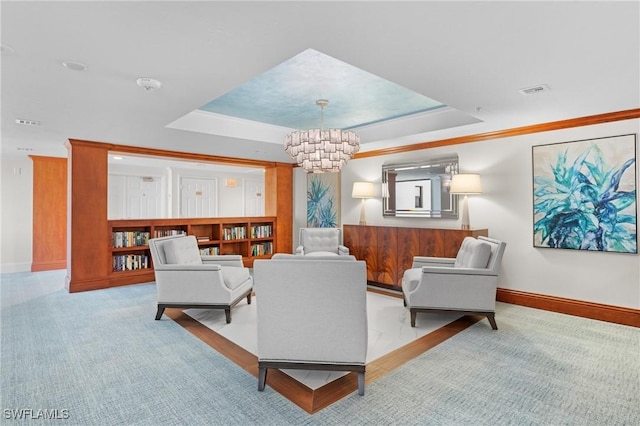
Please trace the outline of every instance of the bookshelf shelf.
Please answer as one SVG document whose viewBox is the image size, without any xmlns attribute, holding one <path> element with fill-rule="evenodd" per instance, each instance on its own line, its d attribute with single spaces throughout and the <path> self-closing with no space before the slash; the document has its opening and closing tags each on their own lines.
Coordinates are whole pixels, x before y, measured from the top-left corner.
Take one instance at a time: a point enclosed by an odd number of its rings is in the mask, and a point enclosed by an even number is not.
<svg viewBox="0 0 640 426">
<path fill-rule="evenodd" d="M 196 236 L 200 250 L 202 255 L 230 254 L 242 254 L 245 266 L 251 267 L 255 259 L 270 258 L 276 251 L 276 217 L 234 217 L 230 218 L 137 219 L 131 220 L 109 220 L 108 225 L 110 238 L 108 249 L 110 265 L 109 281 L 106 287 L 152 281 L 155 280 L 148 242 L 149 238 L 183 234 Z"/>
</svg>

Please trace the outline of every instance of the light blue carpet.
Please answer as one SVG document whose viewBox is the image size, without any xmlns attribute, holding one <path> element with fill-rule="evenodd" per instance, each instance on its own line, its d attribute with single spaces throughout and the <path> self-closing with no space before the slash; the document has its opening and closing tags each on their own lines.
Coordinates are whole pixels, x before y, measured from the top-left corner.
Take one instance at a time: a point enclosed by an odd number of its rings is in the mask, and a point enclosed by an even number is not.
<svg viewBox="0 0 640 426">
<path fill-rule="evenodd" d="M 497 316 L 499 331 L 491 330 L 486 319 L 369 385 L 363 398 L 354 394 L 311 416 L 271 389 L 258 393 L 256 379 L 170 320 L 155 321 L 155 286 L 147 284 L 71 294 L 64 289 L 64 271 L 1 275 L 0 424 L 115 425 L 303 425 L 307 424 L 372 425 L 640 425 L 640 329 L 503 304 L 499 304 Z M 33 419 L 14 421 L 16 412 L 35 417 L 44 409 L 68 413 L 68 419 L 58 420 Z"/>
</svg>

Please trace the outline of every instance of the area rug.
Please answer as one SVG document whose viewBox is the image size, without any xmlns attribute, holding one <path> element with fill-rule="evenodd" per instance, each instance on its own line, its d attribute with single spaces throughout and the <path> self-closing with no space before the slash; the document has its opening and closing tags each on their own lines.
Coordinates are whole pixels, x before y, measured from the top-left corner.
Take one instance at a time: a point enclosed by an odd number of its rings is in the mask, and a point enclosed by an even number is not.
<svg viewBox="0 0 640 426">
<path fill-rule="evenodd" d="M 368 346 L 365 383 L 369 384 L 445 340 L 477 322 L 479 318 L 444 313 L 420 314 L 415 328 L 410 326 L 409 313 L 398 294 L 372 289 L 367 292 Z M 216 350 L 250 373 L 257 377 L 257 342 L 256 309 L 260 299 L 254 296 L 250 305 L 243 301 L 232 309 L 232 322 L 226 325 L 224 312 L 220 310 L 196 309 L 170 309 L 166 311 L 168 316 Z M 304 370 L 271 370 L 266 386 L 272 388 L 308 412 L 313 414 L 357 390 L 356 374 L 352 373 Z"/>
</svg>

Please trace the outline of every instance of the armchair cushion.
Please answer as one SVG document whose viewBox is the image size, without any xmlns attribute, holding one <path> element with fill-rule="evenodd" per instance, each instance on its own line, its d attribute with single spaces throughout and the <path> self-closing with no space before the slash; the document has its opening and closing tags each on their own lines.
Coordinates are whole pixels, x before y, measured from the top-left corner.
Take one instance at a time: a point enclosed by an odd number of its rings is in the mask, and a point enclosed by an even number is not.
<svg viewBox="0 0 640 426">
<path fill-rule="evenodd" d="M 234 290 L 239 287 L 245 282 L 251 278 L 248 269 L 243 267 L 226 266 L 222 268 L 222 275 L 225 286 L 231 290 Z"/>
<path fill-rule="evenodd" d="M 486 268 L 488 264 L 491 254 L 491 248 L 490 244 L 472 237 L 465 237 L 458 252 L 454 266 L 457 268 Z"/>
<path fill-rule="evenodd" d="M 190 236 L 183 238 L 177 238 L 169 240 L 165 243 L 165 249 L 164 251 L 167 264 L 202 264 L 202 261 L 195 237 Z"/>
<path fill-rule="evenodd" d="M 334 252 L 324 251 L 313 251 L 315 252 L 308 253 L 307 256 L 317 257 L 328 256 L 338 256 L 338 254 Z"/>
</svg>

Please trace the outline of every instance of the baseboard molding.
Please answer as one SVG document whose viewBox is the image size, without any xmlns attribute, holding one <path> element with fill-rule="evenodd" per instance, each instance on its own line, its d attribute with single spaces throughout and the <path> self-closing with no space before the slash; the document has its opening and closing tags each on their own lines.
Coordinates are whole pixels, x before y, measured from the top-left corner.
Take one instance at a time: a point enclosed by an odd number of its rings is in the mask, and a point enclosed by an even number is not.
<svg viewBox="0 0 640 426">
<path fill-rule="evenodd" d="M 6 263 L 0 264 L 0 273 L 4 274 L 5 273 L 11 273 L 30 272 L 31 262 L 23 262 L 21 263 Z"/>
<path fill-rule="evenodd" d="M 539 309 L 565 314 L 603 321 L 624 325 L 636 327 L 640 327 L 640 310 L 563 298 L 545 295 L 500 288 L 497 289 L 497 300 L 501 302 L 524 306 Z"/>
</svg>

